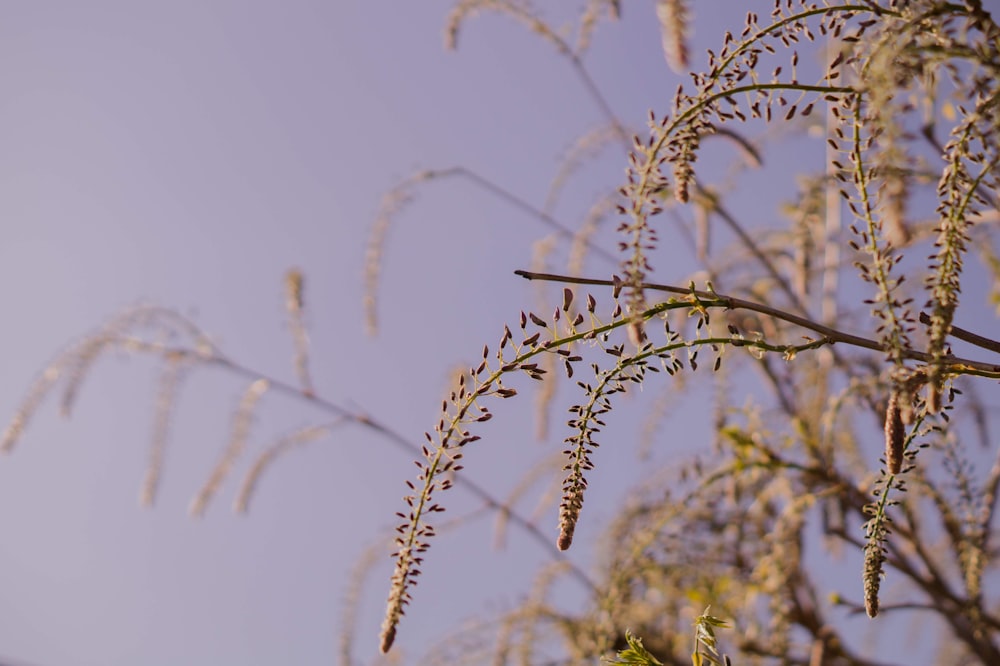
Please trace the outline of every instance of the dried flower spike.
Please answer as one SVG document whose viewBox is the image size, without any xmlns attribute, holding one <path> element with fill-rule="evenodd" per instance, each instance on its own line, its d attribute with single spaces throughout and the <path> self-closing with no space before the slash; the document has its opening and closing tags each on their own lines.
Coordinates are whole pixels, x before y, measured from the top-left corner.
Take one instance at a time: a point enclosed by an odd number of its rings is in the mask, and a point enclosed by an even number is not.
<svg viewBox="0 0 1000 666">
<path fill-rule="evenodd" d="M 304 320 L 304 278 L 302 273 L 298 268 L 294 268 L 285 273 L 286 311 L 289 317 L 289 325 L 295 351 L 293 362 L 303 393 L 312 397 L 315 393 L 309 369 L 309 340 Z"/>
</svg>

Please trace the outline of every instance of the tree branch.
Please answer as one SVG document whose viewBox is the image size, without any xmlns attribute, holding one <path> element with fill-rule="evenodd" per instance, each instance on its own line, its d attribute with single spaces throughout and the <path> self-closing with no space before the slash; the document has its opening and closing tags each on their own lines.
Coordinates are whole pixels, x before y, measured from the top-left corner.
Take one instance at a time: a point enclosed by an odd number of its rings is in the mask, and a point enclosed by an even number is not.
<svg viewBox="0 0 1000 666">
<path fill-rule="evenodd" d="M 117 340 L 131 351 L 151 353 L 162 356 L 175 356 L 187 358 L 205 365 L 214 365 L 235 374 L 252 380 L 263 379 L 268 382 L 270 390 L 297 398 L 344 419 L 374 431 L 401 450 L 418 457 L 422 455 L 422 447 L 407 439 L 387 425 L 364 413 L 351 410 L 313 393 L 307 392 L 295 385 L 259 372 L 228 358 L 215 349 L 202 351 L 181 347 L 171 347 L 131 337 L 122 337 Z M 463 487 L 492 510 L 505 512 L 508 519 L 522 529 L 557 561 L 566 562 L 569 572 L 585 587 L 592 592 L 597 591 L 596 583 L 581 569 L 569 560 L 565 554 L 558 550 L 551 539 L 540 531 L 538 527 L 495 497 L 483 487 L 463 474 L 455 474 L 454 479 L 455 484 Z"/>
<path fill-rule="evenodd" d="M 642 289 L 660 291 L 703 299 L 724 302 L 726 309 L 742 309 L 756 312 L 782 320 L 818 333 L 831 343 L 842 343 L 875 351 L 889 352 L 888 348 L 878 341 L 844 332 L 821 324 L 810 319 L 759 303 L 718 293 L 655 283 L 642 283 Z M 976 374 L 993 378 L 1000 378 L 1000 364 L 995 364 L 952 356 L 947 356 L 943 361 L 944 365 L 961 374 Z M 529 280 L 542 280 L 573 284 L 579 284 L 603 286 L 617 286 L 614 280 L 583 278 L 546 273 L 517 270 L 513 273 Z M 902 354 L 904 358 L 924 362 L 931 362 L 932 355 L 912 349 L 904 349 Z M 994 343 L 999 347 L 1000 343 Z"/>
</svg>

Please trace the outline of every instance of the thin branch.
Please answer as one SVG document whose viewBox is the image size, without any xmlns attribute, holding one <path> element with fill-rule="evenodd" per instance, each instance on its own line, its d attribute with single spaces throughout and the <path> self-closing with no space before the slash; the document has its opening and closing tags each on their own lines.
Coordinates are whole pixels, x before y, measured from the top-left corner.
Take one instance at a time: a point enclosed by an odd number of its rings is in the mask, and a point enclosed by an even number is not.
<svg viewBox="0 0 1000 666">
<path fill-rule="evenodd" d="M 806 328 L 822 335 L 828 343 L 843 343 L 862 348 L 889 353 L 889 348 L 878 341 L 847 333 L 818 323 L 814 321 L 773 307 L 747 300 L 712 292 L 652 283 L 643 283 L 642 288 L 647 290 L 660 291 L 723 303 L 727 309 L 744 309 L 767 315 Z M 1000 377 L 1000 365 L 952 356 L 944 358 L 945 364 L 954 370 L 959 370 L 966 374 L 976 374 L 989 377 Z M 543 280 L 574 284 L 582 284 L 614 287 L 617 283 L 613 280 L 584 278 L 516 270 L 515 274 L 530 280 Z M 904 358 L 930 363 L 933 357 L 929 354 L 911 349 L 904 349 L 902 354 Z"/>
<path fill-rule="evenodd" d="M 958 339 L 979 347 L 995 352 L 1000 353 L 1000 342 L 989 339 L 956 326 L 951 325 L 950 330 L 950 335 Z M 930 325 L 931 321 L 931 317 L 922 311 L 919 315 L 920 324 Z"/>
<path fill-rule="evenodd" d="M 577 232 L 544 211 L 529 203 L 525 200 L 474 171 L 462 166 L 458 166 L 445 169 L 426 172 L 428 176 L 435 178 L 453 176 L 464 177 L 513 206 L 536 218 L 545 225 L 554 230 L 559 236 L 571 240 L 576 238 Z M 603 247 L 588 241 L 586 243 L 591 252 L 613 263 L 618 264 L 617 257 Z"/>
<path fill-rule="evenodd" d="M 234 374 L 254 381 L 263 380 L 267 382 L 269 391 L 291 396 L 313 405 L 324 411 L 374 431 L 394 446 L 412 455 L 422 456 L 422 447 L 407 439 L 384 423 L 366 414 L 351 410 L 317 395 L 307 393 L 300 387 L 249 368 L 213 350 L 177 348 L 133 338 L 120 338 L 120 342 L 132 351 L 170 355 L 220 367 Z M 455 484 L 463 487 L 491 510 L 508 512 L 507 519 L 519 527 L 552 557 L 557 560 L 566 562 L 573 577 L 590 591 L 595 592 L 598 586 L 591 577 L 557 549 L 552 540 L 530 521 L 511 509 L 475 481 L 462 474 L 456 474 L 453 480 Z"/>
</svg>

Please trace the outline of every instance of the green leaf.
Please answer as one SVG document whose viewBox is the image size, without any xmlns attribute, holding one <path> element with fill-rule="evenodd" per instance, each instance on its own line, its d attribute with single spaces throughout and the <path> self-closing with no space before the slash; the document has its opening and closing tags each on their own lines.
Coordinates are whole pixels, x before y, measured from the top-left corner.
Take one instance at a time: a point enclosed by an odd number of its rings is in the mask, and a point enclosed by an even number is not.
<svg viewBox="0 0 1000 666">
<path fill-rule="evenodd" d="M 613 660 L 607 660 L 606 663 L 627 666 L 665 666 L 644 648 L 641 639 L 633 635 L 629 629 L 626 629 L 626 641 L 629 647 L 618 652 L 617 657 Z"/>
</svg>

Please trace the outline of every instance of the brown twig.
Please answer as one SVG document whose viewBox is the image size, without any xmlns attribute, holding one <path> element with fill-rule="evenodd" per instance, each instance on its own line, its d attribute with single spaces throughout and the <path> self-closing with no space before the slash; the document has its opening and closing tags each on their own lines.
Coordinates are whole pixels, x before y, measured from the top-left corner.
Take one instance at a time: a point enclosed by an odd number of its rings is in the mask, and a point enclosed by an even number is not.
<svg viewBox="0 0 1000 666">
<path fill-rule="evenodd" d="M 1000 342 L 984 337 L 951 324 L 950 331 L 950 335 L 958 339 L 988 350 L 995 352 L 1000 353 Z M 919 322 L 928 326 L 931 322 L 931 317 L 922 311 L 919 315 Z"/>
<path fill-rule="evenodd" d="M 727 309 L 743 309 L 756 312 L 797 325 L 820 334 L 830 343 L 842 343 L 876 351 L 889 352 L 888 348 L 878 341 L 848 333 L 823 325 L 805 317 L 759 303 L 718 293 L 655 283 L 643 283 L 642 289 L 692 296 L 709 301 L 721 301 Z M 604 286 L 616 286 L 615 280 L 583 278 L 553 274 L 515 270 L 515 274 L 530 280 L 545 280 L 565 283 Z M 944 358 L 944 365 L 953 368 L 962 368 L 973 371 L 967 374 L 978 374 L 991 377 L 1000 377 L 1000 365 L 952 356 Z M 932 355 L 912 349 L 905 349 L 902 354 L 904 358 L 925 362 L 932 361 Z"/>
</svg>

